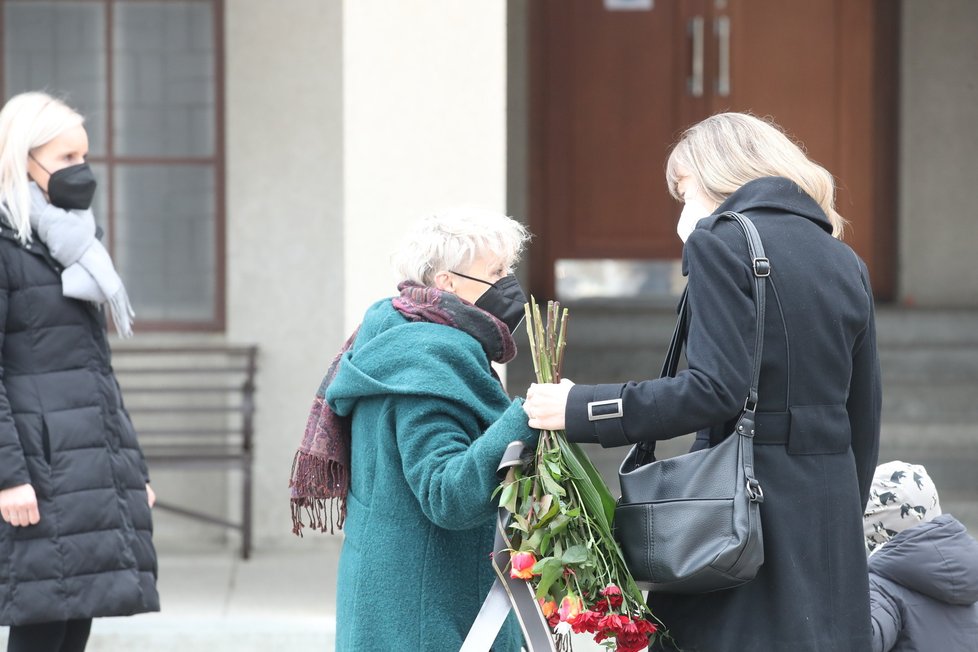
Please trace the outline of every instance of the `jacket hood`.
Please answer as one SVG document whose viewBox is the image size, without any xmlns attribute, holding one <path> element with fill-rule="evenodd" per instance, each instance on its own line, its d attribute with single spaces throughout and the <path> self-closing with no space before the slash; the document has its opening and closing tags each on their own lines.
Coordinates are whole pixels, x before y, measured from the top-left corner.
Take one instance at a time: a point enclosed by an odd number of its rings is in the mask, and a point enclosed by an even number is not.
<svg viewBox="0 0 978 652">
<path fill-rule="evenodd" d="M 978 602 L 978 541 L 971 537 L 964 526 L 950 514 L 944 514 L 929 522 L 923 523 L 900 532 L 869 558 L 869 568 L 871 572 L 940 601 L 955 605 L 969 605 Z"/>
<path fill-rule="evenodd" d="M 499 409 L 495 403 L 503 393 L 500 383 L 493 375 L 486 353 L 474 337 L 456 328 L 433 323 L 408 321 L 392 307 L 389 299 L 374 305 L 367 313 L 353 347 L 344 355 L 335 378 L 327 389 L 326 396 L 333 409 L 340 415 L 350 414 L 358 401 L 381 396 L 404 395 L 421 398 L 436 398 L 464 404 L 480 413 L 493 414 Z"/>
</svg>

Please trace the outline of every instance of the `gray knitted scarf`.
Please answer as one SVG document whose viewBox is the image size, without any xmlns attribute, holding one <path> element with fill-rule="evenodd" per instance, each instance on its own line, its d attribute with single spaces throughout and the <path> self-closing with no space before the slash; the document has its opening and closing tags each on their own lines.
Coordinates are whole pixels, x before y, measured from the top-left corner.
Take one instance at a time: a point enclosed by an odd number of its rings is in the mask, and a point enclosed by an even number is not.
<svg viewBox="0 0 978 652">
<path fill-rule="evenodd" d="M 108 303 L 117 332 L 126 339 L 132 335 L 132 321 L 134 314 L 125 288 L 106 249 L 96 237 L 96 224 L 91 210 L 65 210 L 49 204 L 38 186 L 31 181 L 32 202 L 30 214 L 30 223 L 52 255 L 64 268 L 61 275 L 64 296 L 99 304 Z"/>
</svg>

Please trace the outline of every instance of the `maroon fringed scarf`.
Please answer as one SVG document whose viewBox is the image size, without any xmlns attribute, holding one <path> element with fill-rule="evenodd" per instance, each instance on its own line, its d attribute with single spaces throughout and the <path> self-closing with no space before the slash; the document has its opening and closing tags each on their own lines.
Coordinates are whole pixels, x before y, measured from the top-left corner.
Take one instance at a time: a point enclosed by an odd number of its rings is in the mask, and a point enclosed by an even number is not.
<svg viewBox="0 0 978 652">
<path fill-rule="evenodd" d="M 302 536 L 302 510 L 306 511 L 311 529 L 332 533 L 343 527 L 346 515 L 346 500 L 350 477 L 351 419 L 335 414 L 325 399 L 326 391 L 338 373 L 341 361 L 356 339 L 359 327 L 348 339 L 330 365 L 316 393 L 299 448 L 294 457 L 290 481 L 291 507 L 294 534 Z M 404 281 L 398 287 L 400 295 L 392 299 L 392 305 L 408 320 L 442 324 L 463 330 L 479 341 L 491 361 L 505 364 L 516 356 L 516 346 L 508 328 L 497 318 L 450 293 Z"/>
</svg>

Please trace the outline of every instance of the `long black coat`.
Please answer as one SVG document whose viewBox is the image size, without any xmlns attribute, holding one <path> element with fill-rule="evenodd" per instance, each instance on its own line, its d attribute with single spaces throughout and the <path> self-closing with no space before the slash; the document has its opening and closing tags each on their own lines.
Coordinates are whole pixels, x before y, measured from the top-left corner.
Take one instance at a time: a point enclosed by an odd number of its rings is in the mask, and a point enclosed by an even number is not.
<svg viewBox="0 0 978 652">
<path fill-rule="evenodd" d="M 35 233 L 33 243 L 21 246 L 8 224 L 1 222 L 0 235 L 0 490 L 30 482 L 37 494 L 41 521 L 32 527 L 14 527 L 0 520 L 0 625 L 14 625 L 104 616 L 126 615 L 159 610 L 151 517 L 146 495 L 147 469 L 110 363 L 110 354 L 103 315 L 94 304 L 63 297 L 59 266 Z"/>
<path fill-rule="evenodd" d="M 763 178 L 744 185 L 717 209 L 739 211 L 755 224 L 771 263 L 759 395 L 755 469 L 766 499 L 761 508 L 766 560 L 757 577 L 743 587 L 699 596 L 651 595 L 650 605 L 686 652 L 758 651 L 767 652 L 862 652 L 870 648 L 867 568 L 861 518 L 877 460 L 881 391 L 872 294 L 866 267 L 848 246 L 831 236 L 831 225 L 817 203 L 786 178 Z M 566 412 L 568 435 L 573 439 L 617 446 L 699 432 L 694 449 L 716 444 L 731 431 L 747 397 L 754 344 L 755 318 L 749 261 L 744 234 L 734 222 L 702 219 L 685 244 L 683 263 L 688 279 L 690 318 L 687 352 L 688 369 L 671 378 L 635 383 L 573 387 Z M 621 397 L 623 417 L 591 422 L 587 418 L 587 402 Z"/>
</svg>

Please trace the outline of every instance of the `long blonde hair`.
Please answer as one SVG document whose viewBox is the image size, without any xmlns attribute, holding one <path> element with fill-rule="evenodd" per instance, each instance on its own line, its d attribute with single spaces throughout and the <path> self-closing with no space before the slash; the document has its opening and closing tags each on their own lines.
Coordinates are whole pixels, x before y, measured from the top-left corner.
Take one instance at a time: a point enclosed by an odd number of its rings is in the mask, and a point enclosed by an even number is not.
<svg viewBox="0 0 978 652">
<path fill-rule="evenodd" d="M 678 193 L 679 168 L 683 169 L 691 175 L 707 197 L 718 204 L 746 183 L 762 177 L 779 176 L 792 180 L 818 203 L 829 219 L 835 237 L 841 238 L 846 222 L 835 209 L 835 186 L 833 177 L 827 170 L 807 157 L 804 151 L 773 123 L 745 113 L 723 113 L 709 117 L 686 130 L 670 154 L 666 168 L 666 177 L 670 192 L 676 198 L 682 200 Z"/>
<path fill-rule="evenodd" d="M 15 96 L 8 101 L 0 112 L 0 207 L 7 215 L 21 242 L 25 243 L 31 240 L 30 211 L 31 203 L 27 165 L 29 153 L 34 149 L 48 143 L 66 130 L 83 124 L 84 118 L 60 100 L 42 92 L 26 92 Z"/>
</svg>

